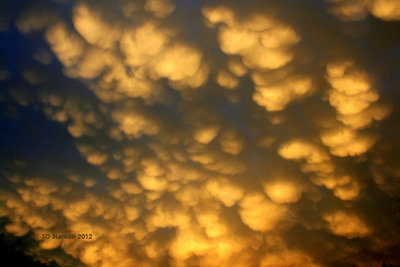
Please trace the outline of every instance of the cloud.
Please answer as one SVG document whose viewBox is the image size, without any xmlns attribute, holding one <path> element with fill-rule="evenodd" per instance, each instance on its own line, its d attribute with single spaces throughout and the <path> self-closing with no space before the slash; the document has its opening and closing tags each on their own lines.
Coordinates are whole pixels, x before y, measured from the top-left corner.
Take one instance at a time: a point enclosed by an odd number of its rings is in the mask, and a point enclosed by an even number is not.
<svg viewBox="0 0 400 267">
<path fill-rule="evenodd" d="M 301 198 L 301 194 L 302 192 L 301 188 L 296 187 L 296 184 L 288 182 L 277 182 L 273 183 L 267 184 L 264 186 L 264 190 L 267 196 L 272 200 L 277 203 L 289 203 L 296 202 Z"/>
<path fill-rule="evenodd" d="M 361 237 L 366 235 L 369 233 L 369 229 L 366 226 L 360 219 L 355 216 L 348 215 L 342 212 L 338 211 L 338 212 L 324 216 L 324 220 L 326 220 L 329 224 L 329 229 L 334 233 L 338 235 L 347 237 L 348 238 Z"/>
<path fill-rule="evenodd" d="M 249 226 L 252 230 L 266 232 L 271 230 L 277 225 L 279 221 L 284 215 L 286 208 L 269 201 L 262 195 L 258 194 L 246 195 L 241 201 L 239 213 L 244 223 Z"/>
<path fill-rule="evenodd" d="M 197 1 L 148 0 L 144 1 L 69 1 L 31 0 L 22 8 L 5 6 L 12 14 L 0 24 L 5 40 L 0 46 L 0 124 L 1 168 L 0 216 L 5 218 L 4 231 L 39 246 L 27 247 L 25 252 L 46 262 L 54 260 L 60 265 L 115 266 L 302 266 L 380 265 L 383 261 L 400 264 L 395 248 L 399 245 L 397 206 L 399 194 L 398 142 L 399 44 L 397 39 L 377 42 L 376 33 L 391 36 L 399 31 L 397 2 L 388 0 L 314 1 L 280 3 L 276 1 Z M 91 235 L 91 239 L 43 239 L 42 234 L 77 235 Z"/>
<path fill-rule="evenodd" d="M 381 19 L 389 21 L 396 20 L 400 20 L 400 7 L 397 1 L 391 0 L 353 0 L 349 1 L 341 0 L 328 1 L 336 4 L 332 11 L 342 19 L 348 21 L 365 19 L 368 11 L 374 16 Z"/>
</svg>

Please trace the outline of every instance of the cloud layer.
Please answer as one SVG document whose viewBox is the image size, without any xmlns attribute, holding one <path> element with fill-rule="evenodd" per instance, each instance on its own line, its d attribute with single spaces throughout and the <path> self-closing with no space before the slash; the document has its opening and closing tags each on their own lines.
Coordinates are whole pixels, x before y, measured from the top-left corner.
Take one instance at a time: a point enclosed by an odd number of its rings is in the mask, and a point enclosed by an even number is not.
<svg viewBox="0 0 400 267">
<path fill-rule="evenodd" d="M 5 231 L 20 238 L 31 238 L 38 246 L 27 247 L 25 253 L 44 262 L 56 261 L 60 266 L 242 266 L 378 266 L 384 261 L 400 265 L 397 249 L 400 243 L 399 208 L 400 144 L 398 122 L 400 39 L 389 38 L 400 30 L 400 5 L 394 0 L 363 0 L 289 1 L 177 1 L 172 0 L 114 1 L 21 0 L 14 3 L 0 3 L 10 15 L 0 14 L 0 28 L 2 37 L 0 75 L 1 139 L 1 173 L 0 216 L 6 218 Z M 93 240 L 42 239 L 43 234 L 92 234 Z"/>
</svg>

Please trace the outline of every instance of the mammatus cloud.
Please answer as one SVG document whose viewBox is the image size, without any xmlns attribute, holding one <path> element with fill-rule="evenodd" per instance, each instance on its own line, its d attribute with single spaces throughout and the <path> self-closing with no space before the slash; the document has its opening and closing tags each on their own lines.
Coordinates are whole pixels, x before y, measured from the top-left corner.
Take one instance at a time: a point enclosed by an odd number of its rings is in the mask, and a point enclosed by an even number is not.
<svg viewBox="0 0 400 267">
<path fill-rule="evenodd" d="M 0 28 L 6 39 L 1 47 L 0 83 L 4 89 L 0 95 L 2 133 L 0 215 L 7 220 L 3 231 L 21 238 L 30 238 L 39 246 L 26 247 L 25 253 L 43 262 L 55 261 L 61 266 L 218 266 L 378 266 L 385 262 L 400 264 L 396 249 L 400 243 L 398 218 L 399 170 L 398 110 L 400 43 L 395 40 L 387 46 L 375 39 L 376 29 L 382 29 L 387 34 L 399 31 L 400 7 L 395 0 L 312 1 L 280 3 L 276 1 L 201 1 L 197 2 L 164 0 L 129 1 L 21 1 L 25 5 L 2 4 L 12 15 L 1 20 Z M 70 239 L 68 235 L 84 234 L 85 239 Z M 67 236 L 61 239 L 53 238 L 53 234 Z"/>
<path fill-rule="evenodd" d="M 369 13 L 378 18 L 384 20 L 389 21 L 400 20 L 400 5 L 398 1 L 392 0 L 333 0 L 328 0 L 328 2 L 334 3 L 333 13 L 337 15 L 342 19 L 347 21 L 356 20 L 360 20 L 364 19 L 367 15 Z"/>
</svg>

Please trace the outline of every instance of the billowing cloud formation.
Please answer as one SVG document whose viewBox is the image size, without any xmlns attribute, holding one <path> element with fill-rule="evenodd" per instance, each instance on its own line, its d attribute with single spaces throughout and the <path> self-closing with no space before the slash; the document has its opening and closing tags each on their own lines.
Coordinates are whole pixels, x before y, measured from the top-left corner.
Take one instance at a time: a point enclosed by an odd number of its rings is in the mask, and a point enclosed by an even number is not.
<svg viewBox="0 0 400 267">
<path fill-rule="evenodd" d="M 400 39 L 392 38 L 399 32 L 400 8 L 395 0 L 335 0 L 280 3 L 276 1 L 176 1 L 172 0 L 120 1 L 80 1 L 20 0 L 25 5 L 1 4 L 12 16 L 1 16 L 0 29 L 5 41 L 0 47 L 1 117 L 0 146 L 1 168 L 0 216 L 5 220 L 3 228 L 9 234 L 32 241 L 25 253 L 46 263 L 54 261 L 61 266 L 350 266 L 380 265 L 383 261 L 400 265 L 397 249 L 400 244 L 398 207 L 400 170 L 398 122 Z"/>
<path fill-rule="evenodd" d="M 333 9 L 334 13 L 344 20 L 360 20 L 365 18 L 368 12 L 374 16 L 381 19 L 389 21 L 396 20 L 400 20 L 400 5 L 398 1 L 394 0 L 328 0 L 328 2 L 336 3 L 336 5 Z"/>
</svg>

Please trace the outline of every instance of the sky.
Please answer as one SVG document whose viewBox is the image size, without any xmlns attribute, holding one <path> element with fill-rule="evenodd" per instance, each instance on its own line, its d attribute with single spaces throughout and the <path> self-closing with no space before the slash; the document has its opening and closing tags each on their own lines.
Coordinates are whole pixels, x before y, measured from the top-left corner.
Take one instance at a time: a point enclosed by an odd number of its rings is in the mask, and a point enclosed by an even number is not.
<svg viewBox="0 0 400 267">
<path fill-rule="evenodd" d="M 271 267 L 380 266 L 384 263 L 400 266 L 400 96 L 400 2 L 396 0 L 228 0 L 0 0 L 0 226 L 2 247 L 44 266 L 82 266 Z"/>
</svg>

